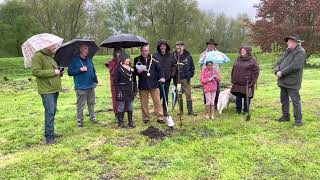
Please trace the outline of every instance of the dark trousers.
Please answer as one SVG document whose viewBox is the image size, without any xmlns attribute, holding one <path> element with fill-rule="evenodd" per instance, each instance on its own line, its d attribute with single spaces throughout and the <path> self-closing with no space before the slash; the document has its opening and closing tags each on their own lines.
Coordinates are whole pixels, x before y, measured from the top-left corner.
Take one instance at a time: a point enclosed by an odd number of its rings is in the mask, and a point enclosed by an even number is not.
<svg viewBox="0 0 320 180">
<path fill-rule="evenodd" d="M 44 94 L 41 95 L 44 108 L 45 108 L 45 137 L 47 141 L 55 138 L 54 135 L 54 122 L 55 116 L 57 109 L 57 101 L 59 94 L 57 91 L 56 93 Z"/>
<path fill-rule="evenodd" d="M 240 93 L 236 93 L 234 94 L 236 97 L 236 109 L 237 113 L 241 113 L 242 109 L 243 106 L 243 112 L 246 112 L 244 113 L 248 112 L 248 106 L 250 105 L 251 99 L 250 97 L 249 100 L 249 104 L 248 104 L 246 96 L 246 94 Z"/>
<path fill-rule="evenodd" d="M 290 107 L 290 105 L 289 96 L 291 100 L 293 105 L 294 117 L 297 123 L 302 121 L 302 111 L 300 95 L 299 90 L 295 89 L 292 89 L 281 87 L 280 97 L 282 106 L 282 113 L 284 117 L 290 117 L 290 111 L 289 113 Z"/>
<path fill-rule="evenodd" d="M 159 84 L 160 90 L 160 97 L 162 100 L 162 104 L 163 108 L 164 116 L 167 116 L 168 114 L 168 108 L 167 110 L 164 98 L 164 94 L 165 96 L 168 104 L 169 93 L 170 83 L 170 81 L 166 81 L 164 84 L 164 91 L 166 92 L 163 92 L 162 84 L 161 83 Z"/>
<path fill-rule="evenodd" d="M 220 82 L 217 82 L 217 89 L 215 99 L 214 106 L 217 107 L 219 97 L 220 91 Z M 204 104 L 206 104 L 206 99 L 205 94 L 203 91 L 204 100 Z"/>
</svg>

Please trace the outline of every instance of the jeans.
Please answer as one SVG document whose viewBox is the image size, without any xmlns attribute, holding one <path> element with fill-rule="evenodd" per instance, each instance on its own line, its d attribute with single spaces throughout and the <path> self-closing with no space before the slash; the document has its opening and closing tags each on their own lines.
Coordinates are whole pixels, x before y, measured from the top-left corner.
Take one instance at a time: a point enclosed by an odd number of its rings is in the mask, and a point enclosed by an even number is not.
<svg viewBox="0 0 320 180">
<path fill-rule="evenodd" d="M 127 111 L 131 112 L 133 111 L 133 107 L 132 105 L 133 101 L 117 101 L 118 103 L 118 112 L 124 112 L 125 110 L 125 106 L 127 109 Z"/>
<path fill-rule="evenodd" d="M 45 137 L 47 141 L 55 138 L 54 135 L 54 122 L 55 116 L 57 109 L 57 101 L 59 94 L 57 91 L 56 93 L 44 94 L 41 95 L 44 108 L 45 108 Z"/>
</svg>

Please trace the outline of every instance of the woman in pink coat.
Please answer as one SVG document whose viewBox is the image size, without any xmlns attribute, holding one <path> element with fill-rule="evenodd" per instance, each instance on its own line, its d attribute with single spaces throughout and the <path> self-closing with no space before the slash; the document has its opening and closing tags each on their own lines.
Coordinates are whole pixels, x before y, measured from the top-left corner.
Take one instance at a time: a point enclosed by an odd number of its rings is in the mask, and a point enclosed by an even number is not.
<svg viewBox="0 0 320 180">
<path fill-rule="evenodd" d="M 207 111 L 206 119 L 214 119 L 214 104 L 217 88 L 217 83 L 220 82 L 221 76 L 219 71 L 214 69 L 213 66 L 213 62 L 209 61 L 207 62 L 206 63 L 206 67 L 202 70 L 200 80 L 204 88 L 204 90 L 206 101 L 206 113 Z"/>
</svg>

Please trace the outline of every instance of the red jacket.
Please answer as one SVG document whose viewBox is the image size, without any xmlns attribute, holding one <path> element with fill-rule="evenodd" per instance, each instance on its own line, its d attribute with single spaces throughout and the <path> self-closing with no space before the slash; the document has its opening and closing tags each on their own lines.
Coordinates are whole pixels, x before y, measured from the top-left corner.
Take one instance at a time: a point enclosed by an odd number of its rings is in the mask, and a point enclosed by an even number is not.
<svg viewBox="0 0 320 180">
<path fill-rule="evenodd" d="M 205 68 L 204 68 L 201 73 L 201 75 L 200 80 L 203 85 L 205 94 L 207 92 L 213 92 L 217 90 L 217 82 L 220 82 L 221 77 L 220 72 L 213 69 Z M 210 82 L 210 78 L 214 75 L 217 76 L 212 80 Z"/>
</svg>

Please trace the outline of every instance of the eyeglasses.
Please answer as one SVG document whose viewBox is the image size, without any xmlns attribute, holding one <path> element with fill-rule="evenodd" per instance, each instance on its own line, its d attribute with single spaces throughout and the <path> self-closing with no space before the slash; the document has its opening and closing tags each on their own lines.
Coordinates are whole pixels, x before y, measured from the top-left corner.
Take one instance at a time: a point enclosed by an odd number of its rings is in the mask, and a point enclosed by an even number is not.
<svg viewBox="0 0 320 180">
<path fill-rule="evenodd" d="M 206 66 L 213 66 L 213 64 L 209 64 Z"/>
</svg>

